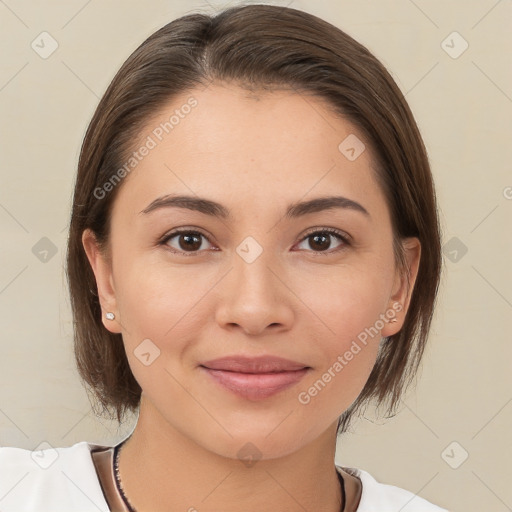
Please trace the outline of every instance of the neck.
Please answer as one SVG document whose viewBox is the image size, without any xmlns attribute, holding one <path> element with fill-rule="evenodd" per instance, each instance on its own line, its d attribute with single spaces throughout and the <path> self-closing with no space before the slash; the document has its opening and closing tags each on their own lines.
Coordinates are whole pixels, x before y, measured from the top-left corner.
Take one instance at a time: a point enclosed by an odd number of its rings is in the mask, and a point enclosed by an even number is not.
<svg viewBox="0 0 512 512">
<path fill-rule="evenodd" d="M 336 442 L 336 424 L 313 442 L 284 457 L 251 461 L 225 457 L 204 448 L 174 428 L 142 401 L 137 424 L 133 433 L 123 446 L 119 460 L 119 473 L 126 496 L 137 512 L 181 510 L 192 512 L 196 511 L 253 512 L 270 509 L 276 512 L 302 512 L 306 510 L 340 511 L 342 500 L 340 484 L 334 465 Z"/>
</svg>

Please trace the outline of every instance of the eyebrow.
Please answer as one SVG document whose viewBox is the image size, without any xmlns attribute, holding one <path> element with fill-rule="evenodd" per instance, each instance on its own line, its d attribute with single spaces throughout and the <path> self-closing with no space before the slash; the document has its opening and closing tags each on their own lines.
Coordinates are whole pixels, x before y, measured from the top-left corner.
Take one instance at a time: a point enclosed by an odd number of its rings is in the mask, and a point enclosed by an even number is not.
<svg viewBox="0 0 512 512">
<path fill-rule="evenodd" d="M 230 219 L 231 215 L 229 210 L 221 204 L 211 200 L 195 196 L 179 195 L 165 195 L 154 200 L 144 209 L 139 213 L 147 214 L 158 209 L 172 207 L 183 208 L 199 212 L 207 215 L 224 219 Z M 293 203 L 288 207 L 284 216 L 290 219 L 297 218 L 309 214 L 338 208 L 351 210 L 359 212 L 370 218 L 369 212 L 359 203 L 350 199 L 340 196 L 325 196 L 301 202 Z"/>
</svg>

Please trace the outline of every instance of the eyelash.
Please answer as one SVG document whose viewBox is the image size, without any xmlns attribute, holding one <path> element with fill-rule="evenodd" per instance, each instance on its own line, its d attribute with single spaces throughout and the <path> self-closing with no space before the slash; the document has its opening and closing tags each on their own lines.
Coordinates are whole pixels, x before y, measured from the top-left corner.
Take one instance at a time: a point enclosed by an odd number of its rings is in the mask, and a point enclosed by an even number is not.
<svg viewBox="0 0 512 512">
<path fill-rule="evenodd" d="M 301 243 L 316 234 L 330 234 L 339 239 L 344 244 L 334 250 L 318 251 L 310 251 L 314 254 L 320 256 L 324 256 L 333 254 L 343 250 L 347 247 L 351 245 L 348 235 L 343 232 L 333 228 L 324 228 L 320 229 L 316 229 L 308 233 L 298 242 Z M 171 252 L 185 256 L 193 256 L 199 254 L 204 251 L 179 251 L 169 247 L 167 244 L 171 239 L 182 234 L 192 234 L 202 236 L 210 243 L 212 243 L 205 234 L 197 230 L 189 229 L 179 229 L 165 235 L 159 240 L 158 245 L 167 246 Z"/>
</svg>

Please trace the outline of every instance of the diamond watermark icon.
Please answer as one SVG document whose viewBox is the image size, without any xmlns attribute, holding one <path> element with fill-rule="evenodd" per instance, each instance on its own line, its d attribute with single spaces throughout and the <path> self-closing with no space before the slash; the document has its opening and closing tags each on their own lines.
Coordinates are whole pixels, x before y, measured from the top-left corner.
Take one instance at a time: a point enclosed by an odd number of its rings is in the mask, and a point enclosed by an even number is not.
<svg viewBox="0 0 512 512">
<path fill-rule="evenodd" d="M 247 467 L 249 468 L 255 465 L 257 461 L 262 458 L 262 454 L 258 448 L 252 443 L 248 442 L 238 451 L 237 456 L 240 461 Z"/>
<path fill-rule="evenodd" d="M 464 256 L 468 252 L 468 248 L 458 237 L 453 237 L 443 246 L 442 250 L 443 254 L 451 261 L 454 263 L 458 263 Z"/>
<path fill-rule="evenodd" d="M 59 45 L 57 41 L 47 32 L 43 31 L 32 41 L 31 46 L 34 51 L 43 59 L 49 58 L 57 49 Z"/>
<path fill-rule="evenodd" d="M 453 59 L 457 59 L 466 51 L 469 46 L 468 42 L 463 38 L 461 34 L 456 31 L 452 31 L 441 43 L 441 48 Z"/>
<path fill-rule="evenodd" d="M 51 260 L 56 253 L 57 253 L 58 249 L 53 242 L 46 237 L 42 237 L 32 248 L 32 252 L 42 263 L 46 263 Z"/>
<path fill-rule="evenodd" d="M 355 161 L 365 150 L 365 144 L 354 134 L 350 134 L 339 144 L 338 148 L 341 153 L 350 161 Z"/>
<path fill-rule="evenodd" d="M 468 452 L 457 441 L 453 441 L 443 450 L 441 454 L 441 458 L 453 469 L 457 469 L 466 461 L 469 456 Z"/>
<path fill-rule="evenodd" d="M 150 366 L 160 355 L 160 350 L 156 344 L 149 339 L 144 339 L 135 349 L 133 353 L 145 366 Z"/>
<path fill-rule="evenodd" d="M 39 466 L 43 469 L 47 469 L 56 461 L 59 456 L 58 451 L 54 448 L 47 442 L 43 440 L 31 453 L 31 457 L 36 463 Z"/>
<path fill-rule="evenodd" d="M 259 243 L 252 237 L 248 236 L 240 243 L 236 249 L 236 251 L 243 260 L 247 263 L 251 263 L 255 261 L 259 257 L 263 251 L 263 249 Z"/>
</svg>

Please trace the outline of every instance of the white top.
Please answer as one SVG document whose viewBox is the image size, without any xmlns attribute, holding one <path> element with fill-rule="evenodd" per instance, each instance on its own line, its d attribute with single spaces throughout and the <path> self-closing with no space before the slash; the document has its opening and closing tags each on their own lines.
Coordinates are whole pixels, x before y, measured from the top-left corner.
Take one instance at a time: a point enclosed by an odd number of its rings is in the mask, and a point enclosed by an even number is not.
<svg viewBox="0 0 512 512">
<path fill-rule="evenodd" d="M 99 446 L 83 441 L 66 448 L 48 448 L 36 451 L 12 447 L 0 447 L 0 511 L 5 512 L 110 512 L 101 487 L 91 455 L 91 447 Z M 379 483 L 366 471 L 355 468 L 340 467 L 358 477 L 362 483 L 362 493 L 357 512 L 449 512 L 408 491 L 394 486 Z"/>
</svg>

